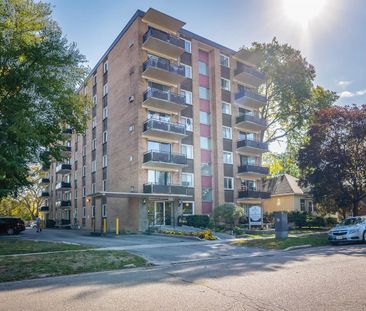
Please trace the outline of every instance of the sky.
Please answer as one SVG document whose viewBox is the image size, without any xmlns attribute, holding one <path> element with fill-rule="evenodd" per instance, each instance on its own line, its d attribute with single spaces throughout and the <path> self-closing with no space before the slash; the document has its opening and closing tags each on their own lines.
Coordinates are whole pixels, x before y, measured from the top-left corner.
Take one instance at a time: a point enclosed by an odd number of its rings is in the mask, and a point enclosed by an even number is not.
<svg viewBox="0 0 366 311">
<path fill-rule="evenodd" d="M 287 43 L 300 50 L 310 63 L 314 65 L 317 73 L 315 83 L 338 93 L 340 97 L 338 105 L 354 104 L 359 105 L 366 102 L 366 0 L 307 0 L 308 6 L 301 7 L 304 0 L 187 0 L 179 1 L 161 0 L 49 0 L 52 6 L 54 19 L 58 22 L 69 41 L 75 42 L 82 54 L 86 56 L 90 67 L 94 66 L 138 8 L 145 11 L 152 7 L 186 22 L 186 29 L 235 50 L 243 46 L 250 46 L 252 42 L 270 42 L 274 36 L 282 43 Z M 304 15 L 310 18 L 304 21 Z"/>
</svg>

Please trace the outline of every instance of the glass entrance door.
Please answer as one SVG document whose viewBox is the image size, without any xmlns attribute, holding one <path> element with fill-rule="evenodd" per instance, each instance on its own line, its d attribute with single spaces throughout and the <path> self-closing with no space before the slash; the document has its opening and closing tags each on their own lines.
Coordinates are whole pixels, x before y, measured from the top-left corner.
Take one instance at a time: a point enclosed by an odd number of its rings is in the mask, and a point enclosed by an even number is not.
<svg viewBox="0 0 366 311">
<path fill-rule="evenodd" d="M 173 208 L 173 203 L 171 202 L 167 202 L 163 201 L 165 202 L 155 202 L 154 205 L 154 217 L 153 224 L 157 226 L 170 225 L 172 224 Z"/>
</svg>

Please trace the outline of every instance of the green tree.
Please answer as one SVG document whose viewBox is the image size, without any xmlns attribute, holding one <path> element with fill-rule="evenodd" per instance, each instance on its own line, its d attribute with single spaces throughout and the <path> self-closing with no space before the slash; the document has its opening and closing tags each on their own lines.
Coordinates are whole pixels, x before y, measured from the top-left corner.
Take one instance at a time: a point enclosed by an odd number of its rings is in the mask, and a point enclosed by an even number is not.
<svg viewBox="0 0 366 311">
<path fill-rule="evenodd" d="M 238 225 L 239 221 L 240 218 L 244 216 L 244 211 L 241 207 L 234 204 L 225 203 L 227 204 L 220 205 L 214 208 L 214 221 L 217 223 L 223 222 L 228 225 L 234 226 Z"/>
<path fill-rule="evenodd" d="M 354 215 L 358 215 L 359 209 L 359 203 L 366 195 L 366 105 L 359 107 L 335 107 L 321 110 L 316 116 L 314 122 L 310 127 L 308 133 L 309 140 L 304 145 L 301 149 L 299 155 L 299 164 L 302 174 L 302 182 L 309 186 L 316 202 L 331 213 L 339 210 L 344 215 L 351 210 Z"/>
<path fill-rule="evenodd" d="M 69 44 L 56 23 L 51 17 L 50 5 L 29 0 L 0 0 L 0 175 L 0 198 L 16 191 L 20 188 L 28 184 L 29 163 L 48 162 L 50 158 L 61 159 L 60 151 L 63 138 L 62 128 L 68 123 L 76 132 L 81 132 L 85 127 L 88 115 L 89 100 L 77 94 L 77 89 L 82 83 L 86 75 L 86 68 L 83 64 L 85 60 L 74 44 Z"/>
</svg>

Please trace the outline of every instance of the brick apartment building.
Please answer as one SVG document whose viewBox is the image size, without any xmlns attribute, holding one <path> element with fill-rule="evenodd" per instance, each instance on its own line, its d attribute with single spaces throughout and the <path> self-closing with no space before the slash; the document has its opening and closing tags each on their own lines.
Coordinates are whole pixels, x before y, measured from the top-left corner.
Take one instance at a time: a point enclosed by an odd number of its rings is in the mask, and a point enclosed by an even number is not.
<svg viewBox="0 0 366 311">
<path fill-rule="evenodd" d="M 259 110 L 267 100 L 256 91 L 266 77 L 256 69 L 257 60 L 244 50 L 237 52 L 183 29 L 184 22 L 150 8 L 146 13 L 138 10 L 124 28 L 91 72 L 81 93 L 93 98 L 92 118 L 84 135 L 75 135 L 70 128 L 65 130 L 66 140 L 65 154 L 70 158 L 62 163 L 53 163 L 45 180 L 45 205 L 42 209 L 48 219 L 53 219 L 62 224 L 77 224 L 83 229 L 101 231 L 103 219 L 107 220 L 107 231 L 115 231 L 115 218 L 119 218 L 120 230 L 135 231 L 145 231 L 150 225 L 172 225 L 180 214 L 212 214 L 214 207 L 220 204 L 231 202 L 239 204 L 246 208 L 252 205 L 261 205 L 262 199 L 268 198 L 269 193 L 263 192 L 261 179 L 268 173 L 268 169 L 261 166 L 261 155 L 268 150 L 268 146 L 262 142 L 260 132 L 267 126 L 259 116 Z"/>
</svg>

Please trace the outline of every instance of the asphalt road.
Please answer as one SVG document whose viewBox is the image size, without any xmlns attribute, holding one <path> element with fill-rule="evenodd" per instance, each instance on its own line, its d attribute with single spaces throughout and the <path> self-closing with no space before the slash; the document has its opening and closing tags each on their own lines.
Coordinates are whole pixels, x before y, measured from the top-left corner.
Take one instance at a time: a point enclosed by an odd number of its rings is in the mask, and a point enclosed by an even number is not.
<svg viewBox="0 0 366 311">
<path fill-rule="evenodd" d="M 101 310 L 313 310 L 366 310 L 366 245 L 355 245 L 322 247 L 288 252 L 268 253 L 258 257 L 233 258 L 166 265 L 148 268 L 115 271 L 0 284 L 0 310 Z"/>
</svg>

